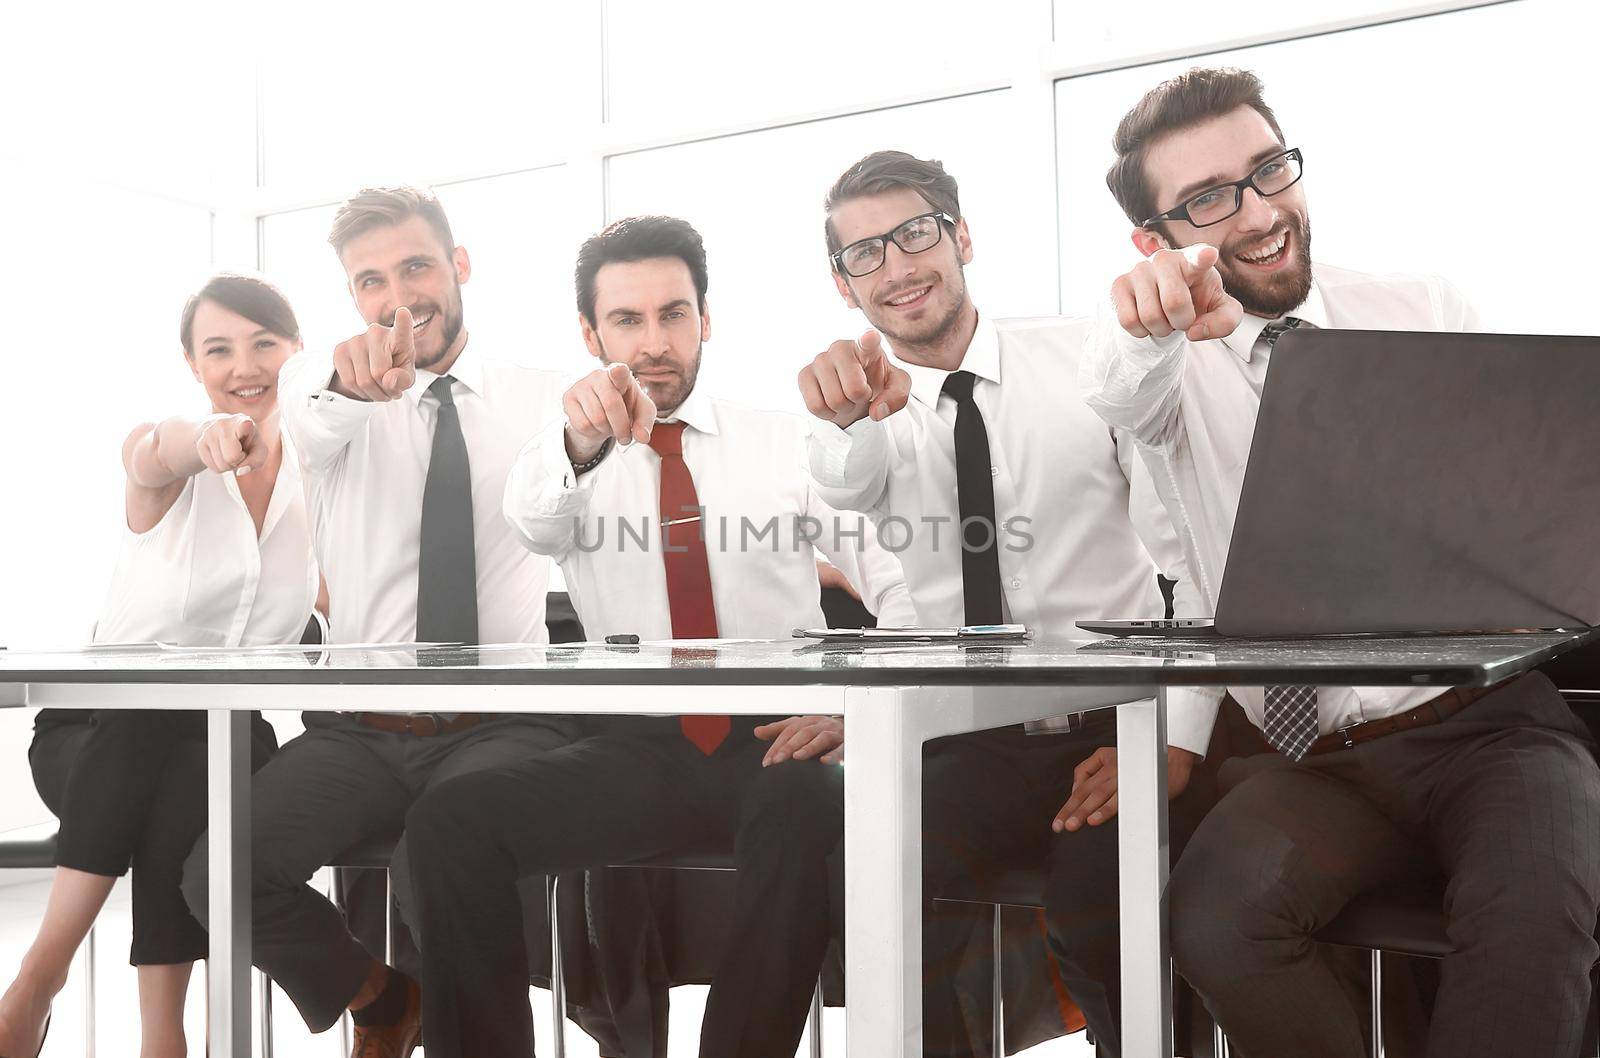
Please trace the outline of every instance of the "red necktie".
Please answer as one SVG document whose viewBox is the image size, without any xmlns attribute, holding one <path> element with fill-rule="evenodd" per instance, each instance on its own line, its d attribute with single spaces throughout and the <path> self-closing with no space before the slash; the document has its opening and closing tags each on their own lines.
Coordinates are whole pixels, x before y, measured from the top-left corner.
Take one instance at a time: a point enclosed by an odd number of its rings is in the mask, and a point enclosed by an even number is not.
<svg viewBox="0 0 1600 1058">
<path fill-rule="evenodd" d="M 656 423 L 649 444 L 661 456 L 660 507 L 664 563 L 673 639 L 718 638 L 718 632 L 700 509 L 694 482 L 682 456 L 683 423 Z M 706 755 L 712 754 L 732 730 L 729 715 L 687 715 L 679 718 L 683 734 Z"/>
</svg>

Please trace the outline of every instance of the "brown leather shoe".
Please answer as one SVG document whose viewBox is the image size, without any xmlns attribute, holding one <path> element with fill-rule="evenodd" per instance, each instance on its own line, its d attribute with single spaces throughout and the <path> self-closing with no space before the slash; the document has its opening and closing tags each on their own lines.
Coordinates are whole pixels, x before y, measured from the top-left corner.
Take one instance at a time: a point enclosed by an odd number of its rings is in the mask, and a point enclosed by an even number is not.
<svg viewBox="0 0 1600 1058">
<path fill-rule="evenodd" d="M 406 987 L 405 1011 L 397 1023 L 386 1025 L 354 1026 L 352 1058 L 409 1058 L 422 1041 L 420 989 L 416 982 L 408 977 L 405 981 Z"/>
</svg>

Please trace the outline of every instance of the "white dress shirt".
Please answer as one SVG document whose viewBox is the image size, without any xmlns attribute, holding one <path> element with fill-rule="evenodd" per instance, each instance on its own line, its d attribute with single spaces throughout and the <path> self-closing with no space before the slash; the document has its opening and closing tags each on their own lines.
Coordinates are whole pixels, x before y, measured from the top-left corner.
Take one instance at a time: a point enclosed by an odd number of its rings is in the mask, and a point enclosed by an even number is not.
<svg viewBox="0 0 1600 1058">
<path fill-rule="evenodd" d="M 981 317 L 960 367 L 978 377 L 973 392 L 988 432 L 996 515 L 1001 524 L 998 552 L 1005 615 L 1043 639 L 1088 638 L 1075 624 L 1076 620 L 1160 618 L 1165 610 L 1156 581 L 1157 568 L 1178 579 L 1177 614 L 1191 617 L 1196 607 L 1175 535 L 1131 440 L 1108 428 L 1077 396 L 1078 355 L 1089 321 L 1054 318 L 991 320 Z M 902 362 L 913 382 L 908 406 L 880 423 L 864 418 L 846 429 L 814 419 L 809 442 L 809 470 L 823 498 L 838 508 L 868 513 L 898 547 L 909 525 L 909 544 L 899 552 L 920 620 L 929 625 L 962 625 L 965 620 L 954 437 L 957 401 L 941 392 L 948 373 Z M 1204 754 L 1221 692 L 1185 690 L 1169 696 L 1169 738 L 1172 744 Z"/>
<path fill-rule="evenodd" d="M 260 533 L 232 475 L 205 471 L 188 479 L 174 504 L 154 527 L 140 534 L 124 528 L 116 566 L 94 638 L 98 642 L 161 642 L 190 647 L 261 646 L 300 642 L 315 603 L 318 581 L 299 474 L 291 453 L 285 452 Z"/>
<path fill-rule="evenodd" d="M 1190 343 L 1181 331 L 1163 339 L 1133 339 L 1108 312 L 1097 320 L 1085 350 L 1080 380 L 1085 398 L 1111 425 L 1134 433 L 1181 537 L 1207 614 L 1213 614 L 1229 547 L 1271 350 L 1254 346 L 1269 320 L 1247 314 L 1237 331 L 1226 338 Z M 1291 315 L 1315 326 L 1389 330 L 1468 331 L 1478 329 L 1477 316 L 1453 287 L 1436 278 L 1367 275 L 1316 264 L 1311 294 Z M 1319 695 L 1319 734 L 1402 712 L 1438 695 L 1438 688 L 1323 688 Z M 1263 688 L 1229 688 L 1256 725 L 1262 725 Z"/>
<path fill-rule="evenodd" d="M 283 426 L 300 454 L 314 541 L 329 588 L 332 642 L 408 642 L 416 639 L 421 514 L 438 401 L 426 391 L 439 375 L 420 369 L 414 385 L 397 401 L 371 402 L 350 399 L 327 388 L 333 375 L 331 357 L 300 354 L 287 361 L 280 378 Z M 545 599 L 549 570 L 546 560 L 525 550 L 500 514 L 507 475 L 521 445 L 559 412 L 566 381 L 556 374 L 480 358 L 468 344 L 449 371 L 471 470 L 479 632 L 481 642 L 546 642 Z"/>
<path fill-rule="evenodd" d="M 845 574 L 883 625 L 914 625 L 915 615 L 898 560 L 876 543 L 872 525 L 859 515 L 841 515 L 820 501 L 798 466 L 806 425 L 793 415 L 744 407 L 692 393 L 668 420 L 683 422 L 682 451 L 699 502 L 718 631 L 722 638 L 787 638 L 795 628 L 822 625 L 816 559 L 819 551 Z M 505 517 L 529 549 L 558 561 L 588 638 L 637 633 L 643 640 L 669 640 L 672 632 L 659 525 L 661 458 L 646 442 L 614 447 L 597 468 L 577 476 L 566 453 L 561 422 L 552 423 L 525 447 L 510 475 L 504 499 Z"/>
</svg>

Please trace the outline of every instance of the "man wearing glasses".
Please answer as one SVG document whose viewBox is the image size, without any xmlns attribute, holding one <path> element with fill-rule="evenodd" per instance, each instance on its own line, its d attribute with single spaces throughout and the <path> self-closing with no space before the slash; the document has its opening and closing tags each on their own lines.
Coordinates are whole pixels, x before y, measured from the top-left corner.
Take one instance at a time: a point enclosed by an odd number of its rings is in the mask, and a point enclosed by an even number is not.
<svg viewBox="0 0 1600 1058">
<path fill-rule="evenodd" d="M 836 342 L 802 371 L 798 383 L 813 416 L 808 463 L 821 494 L 837 508 L 867 512 L 896 543 L 919 619 L 929 625 L 1022 623 L 1040 637 L 1073 637 L 1075 621 L 1119 614 L 1160 617 L 1165 611 L 1155 572 L 1178 573 L 1182 558 L 1129 436 L 1107 428 L 1076 396 L 1077 355 L 1088 323 L 1061 319 L 997 320 L 979 315 L 965 281 L 974 246 L 953 179 L 940 163 L 886 150 L 865 157 L 841 176 L 827 197 L 826 234 L 838 292 L 875 327 L 858 341 Z M 1119 1034 L 1115 724 L 1110 710 L 944 740 L 930 746 L 925 797 L 924 893 L 929 897 L 960 891 L 986 872 L 1020 861 L 1050 861 L 1049 938 L 1064 984 L 1107 1053 L 1116 1054 Z M 929 1057 L 988 1053 L 990 991 L 956 977 L 971 919 L 943 914 L 929 900 L 924 903 L 924 1052 Z M 1179 847 L 1208 801 L 1208 782 L 1193 773 L 1208 744 L 1218 696 L 1185 692 L 1171 697 L 1169 768 L 1173 845 Z M 1183 577 L 1177 590 L 1179 616 L 1190 616 L 1198 601 Z"/>
<path fill-rule="evenodd" d="M 1317 1057 L 1369 1053 L 1364 1016 L 1312 935 L 1354 897 L 1380 887 L 1442 885 L 1454 953 L 1444 959 L 1426 1054 L 1452 1057 L 1577 1054 L 1588 1008 L 1600 874 L 1600 778 L 1588 734 L 1543 674 L 1534 673 L 1487 689 L 1238 687 L 1230 691 L 1277 752 L 1236 760 L 1222 770 L 1227 794 L 1198 828 L 1169 885 L 1174 959 L 1243 1054 Z M 1410 330 L 1471 330 L 1476 318 L 1453 288 L 1435 279 L 1369 276 L 1312 264 L 1301 152 L 1288 149 L 1255 75 L 1235 69 L 1196 69 L 1152 89 L 1119 124 L 1108 185 L 1134 225 L 1133 242 L 1146 259 L 1111 285 L 1116 315 L 1099 320 L 1083 354 L 1084 398 L 1115 428 L 1135 431 L 1181 537 L 1208 608 L 1217 600 L 1263 383 L 1277 336 L 1296 326 Z"/>
</svg>

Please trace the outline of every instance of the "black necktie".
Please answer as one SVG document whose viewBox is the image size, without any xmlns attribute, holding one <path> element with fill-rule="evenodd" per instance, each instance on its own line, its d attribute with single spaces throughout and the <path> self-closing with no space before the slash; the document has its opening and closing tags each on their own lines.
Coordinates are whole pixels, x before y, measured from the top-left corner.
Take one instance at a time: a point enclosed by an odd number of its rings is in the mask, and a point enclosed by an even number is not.
<svg viewBox="0 0 1600 1058">
<path fill-rule="evenodd" d="M 421 548 L 419 557 L 417 633 L 419 641 L 478 644 L 475 546 L 469 458 L 457 408 L 451 392 L 452 376 L 440 376 L 427 390 L 438 402 L 421 515 Z"/>
<path fill-rule="evenodd" d="M 956 371 L 949 375 L 941 389 L 958 402 L 954 433 L 959 511 L 961 519 L 962 557 L 965 621 L 969 625 L 1002 623 L 1002 598 L 992 477 L 993 473 L 985 421 L 972 396 L 976 377 L 969 371 Z"/>
</svg>

